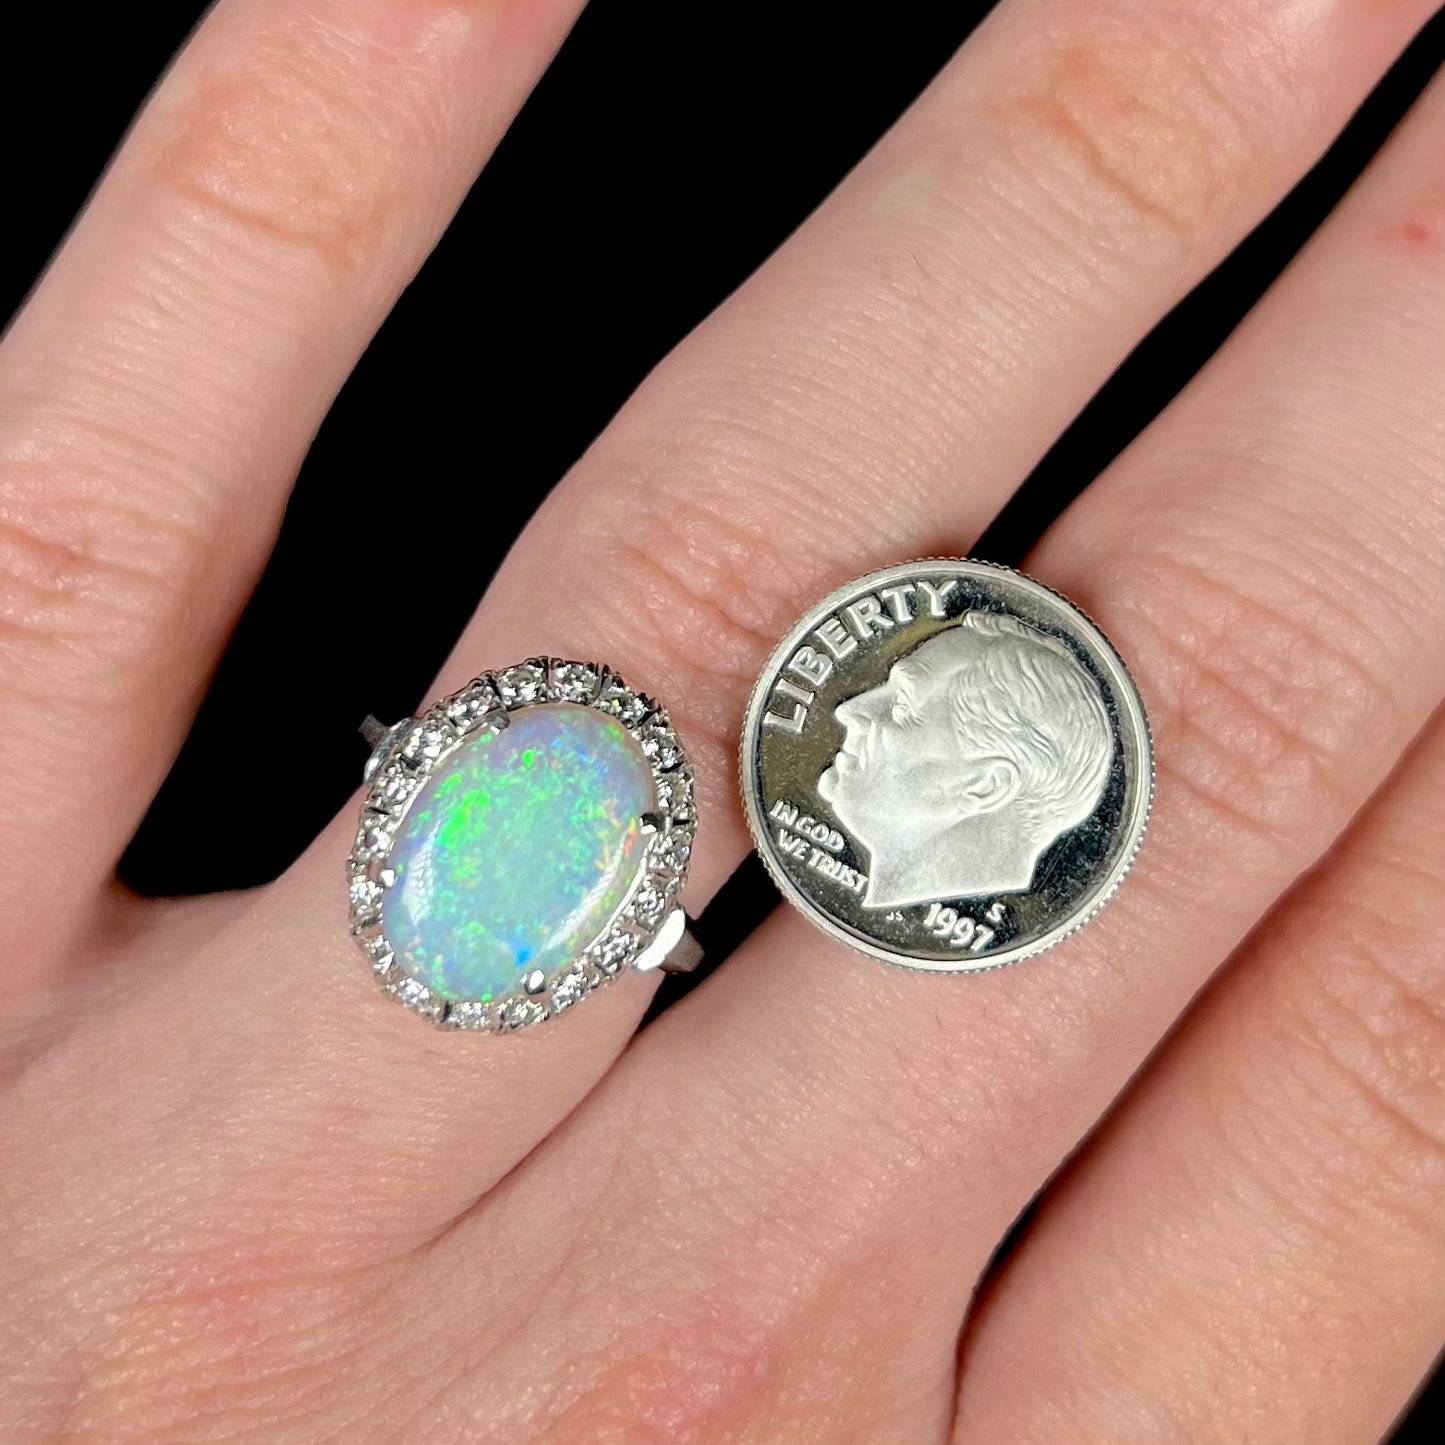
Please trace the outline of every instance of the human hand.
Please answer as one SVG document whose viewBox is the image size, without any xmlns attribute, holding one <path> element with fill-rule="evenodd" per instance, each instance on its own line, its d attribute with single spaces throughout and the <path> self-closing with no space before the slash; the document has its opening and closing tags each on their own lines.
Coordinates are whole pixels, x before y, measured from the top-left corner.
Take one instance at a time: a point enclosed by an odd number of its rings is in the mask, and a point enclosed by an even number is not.
<svg viewBox="0 0 1445 1445">
<path fill-rule="evenodd" d="M 1208 371 L 1052 531 L 1026 566 L 1097 616 L 1134 668 L 1155 722 L 1160 781 L 1151 839 L 1120 897 L 1081 935 L 1032 965 L 970 980 L 911 977 L 847 955 L 783 913 L 626 1051 L 649 988 L 630 976 L 557 1023 L 506 1040 L 435 1035 L 370 990 L 343 924 L 351 807 L 278 885 L 249 896 L 157 904 L 117 896 L 109 880 L 269 545 L 289 478 L 336 388 L 556 44 L 576 7 L 416 0 L 224 0 L 177 68 L 0 355 L 0 773 L 8 788 L 4 1326 L 5 1438 L 535 1440 L 1364 1441 L 1383 1430 L 1442 1339 L 1440 861 L 1441 534 L 1439 93 L 1427 99 L 1348 204 Z M 652 378 L 539 514 L 485 599 L 436 690 L 529 652 L 601 656 L 668 701 L 697 761 L 703 823 L 688 902 L 703 905 L 747 850 L 732 790 L 741 702 L 773 640 L 831 584 L 901 556 L 966 551 L 1013 486 L 1147 327 L 1229 247 L 1319 151 L 1429 6 L 1010 0 L 815 219 Z M 979 1302 L 972 1291 L 1001 1236 L 1185 1009 L 1189 1018 L 1046 1200 L 1029 1235 Z"/>
</svg>

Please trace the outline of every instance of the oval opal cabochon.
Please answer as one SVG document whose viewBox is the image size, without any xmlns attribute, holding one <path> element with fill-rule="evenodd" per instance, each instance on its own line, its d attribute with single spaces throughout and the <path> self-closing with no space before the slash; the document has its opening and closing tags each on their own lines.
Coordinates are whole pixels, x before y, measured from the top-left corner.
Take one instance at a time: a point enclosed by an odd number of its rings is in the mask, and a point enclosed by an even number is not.
<svg viewBox="0 0 1445 1445">
<path fill-rule="evenodd" d="M 654 806 L 655 788 L 648 760 L 625 726 L 601 711 L 568 703 L 546 703 L 515 710 L 503 731 L 482 733 L 462 743 L 435 768 L 399 827 L 389 859 L 397 878 L 383 900 L 383 927 L 401 968 L 445 1000 L 489 1000 L 518 989 L 525 974 L 562 966 L 600 935 L 632 889 L 646 854 L 640 820 Z"/>
</svg>

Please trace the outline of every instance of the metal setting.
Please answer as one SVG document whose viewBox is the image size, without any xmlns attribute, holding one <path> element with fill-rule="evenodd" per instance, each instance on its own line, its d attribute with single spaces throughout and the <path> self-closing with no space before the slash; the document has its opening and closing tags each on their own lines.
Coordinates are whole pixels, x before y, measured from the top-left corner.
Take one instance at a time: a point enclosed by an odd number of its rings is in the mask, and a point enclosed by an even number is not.
<svg viewBox="0 0 1445 1445">
<path fill-rule="evenodd" d="M 406 719 L 388 728 L 369 717 L 361 730 L 374 747 L 363 776 L 369 787 L 348 866 L 351 930 L 383 991 L 440 1028 L 508 1032 L 555 1017 L 629 967 L 680 972 L 695 967 L 701 957 L 676 898 L 686 882 L 695 827 L 692 768 L 665 711 L 653 699 L 634 691 L 605 665 L 535 657 L 508 668 L 484 673 L 432 706 L 420 718 Z M 514 992 L 488 1000 L 445 1000 L 401 968 L 382 925 L 382 899 L 397 877 L 389 857 L 400 826 L 431 772 L 457 748 L 486 731 L 501 732 L 512 714 L 534 705 L 570 703 L 604 712 L 624 725 L 649 763 L 654 787 L 653 807 L 641 819 L 647 849 L 629 893 L 600 934 L 564 964 L 547 973 L 537 969 L 523 976 Z"/>
<path fill-rule="evenodd" d="M 1116 891 L 1142 843 L 1152 802 L 1152 747 L 1143 703 L 1118 653 L 1091 620 L 1059 593 L 1009 568 L 974 560 L 938 559 L 904 563 L 857 579 L 819 602 L 780 642 L 760 674 L 747 709 L 739 761 L 744 810 L 758 851 L 778 887 L 813 923 L 857 949 L 890 963 L 935 972 L 978 972 L 1011 964 L 1050 948 L 1087 922 Z"/>
</svg>

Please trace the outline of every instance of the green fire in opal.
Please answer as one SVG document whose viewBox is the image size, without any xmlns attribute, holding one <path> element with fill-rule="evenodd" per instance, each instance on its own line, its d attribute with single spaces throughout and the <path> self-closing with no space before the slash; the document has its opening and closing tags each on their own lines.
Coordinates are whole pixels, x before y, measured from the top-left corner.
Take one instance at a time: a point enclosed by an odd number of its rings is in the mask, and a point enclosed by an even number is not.
<svg viewBox="0 0 1445 1445">
<path fill-rule="evenodd" d="M 513 712 L 507 729 L 464 742 L 437 767 L 408 812 L 391 851 L 397 881 L 384 898 L 383 924 L 401 967 L 445 1000 L 488 1000 L 519 988 L 523 976 L 535 969 L 551 972 L 597 937 L 630 893 L 643 859 L 640 818 L 654 806 L 654 787 L 648 761 L 625 727 L 604 713 L 571 704 L 541 704 Z"/>
</svg>

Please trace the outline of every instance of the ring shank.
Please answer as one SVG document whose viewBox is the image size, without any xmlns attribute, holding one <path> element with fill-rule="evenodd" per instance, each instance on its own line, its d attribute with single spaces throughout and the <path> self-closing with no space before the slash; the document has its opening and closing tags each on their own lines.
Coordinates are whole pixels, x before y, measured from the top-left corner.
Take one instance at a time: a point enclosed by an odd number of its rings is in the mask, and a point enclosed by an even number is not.
<svg viewBox="0 0 1445 1445">
<path fill-rule="evenodd" d="M 690 928 L 685 928 L 681 938 L 673 949 L 659 966 L 662 972 L 670 974 L 682 974 L 694 972 L 703 961 L 704 953 L 703 948 Z"/>
<path fill-rule="evenodd" d="M 662 924 L 650 945 L 637 957 L 632 966 L 636 971 L 645 972 L 656 970 L 671 974 L 693 972 L 703 960 L 703 949 L 690 929 L 687 916 L 681 907 L 675 907 Z"/>
</svg>

